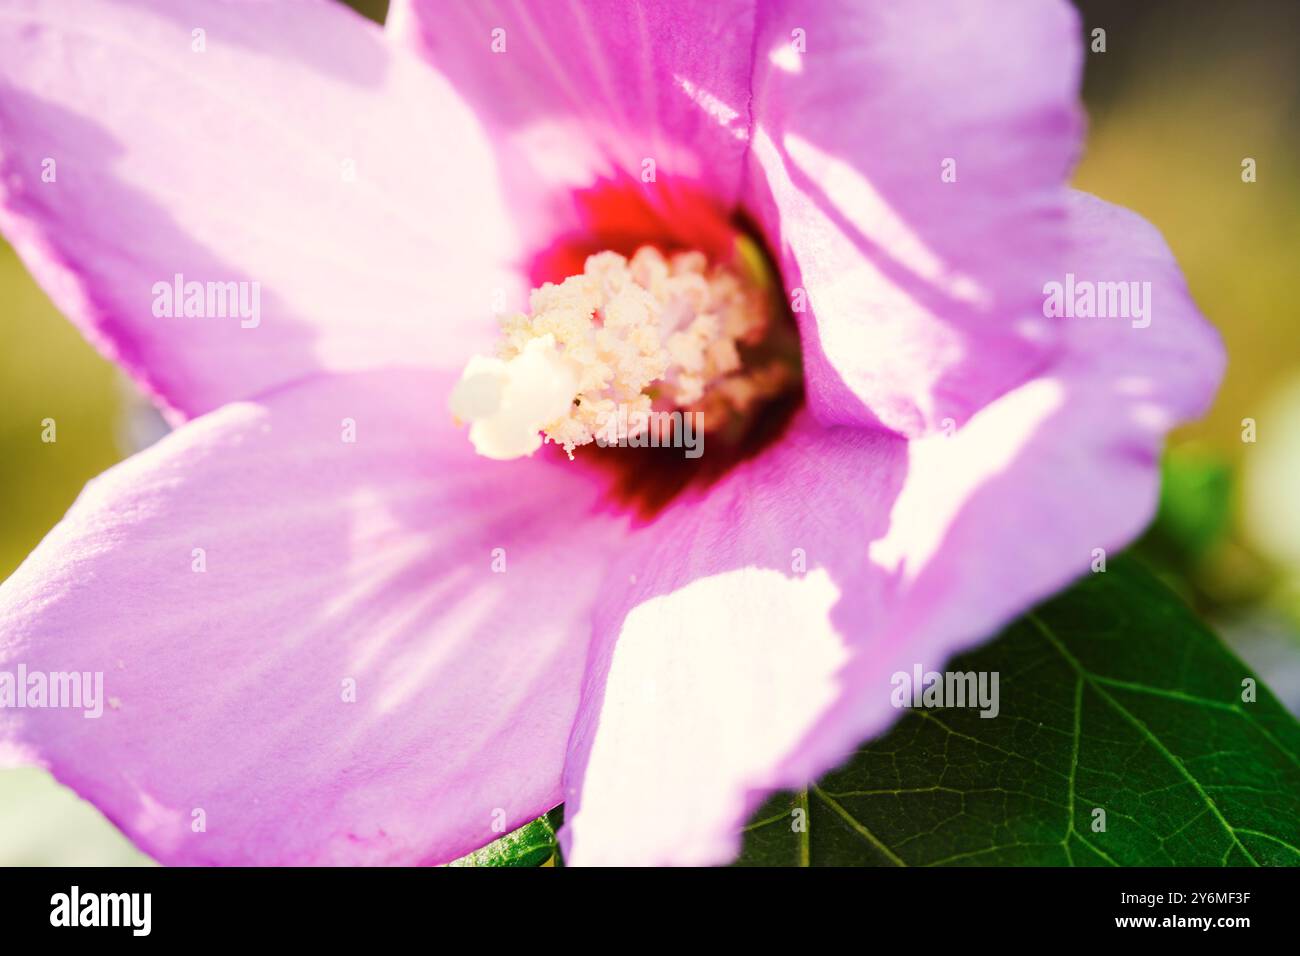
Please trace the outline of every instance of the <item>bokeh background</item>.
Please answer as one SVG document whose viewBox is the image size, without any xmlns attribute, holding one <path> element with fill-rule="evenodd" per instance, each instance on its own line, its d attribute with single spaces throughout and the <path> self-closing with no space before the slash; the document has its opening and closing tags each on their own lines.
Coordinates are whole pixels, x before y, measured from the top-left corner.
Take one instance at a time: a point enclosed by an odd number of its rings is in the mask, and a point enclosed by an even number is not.
<svg viewBox="0 0 1300 956">
<path fill-rule="evenodd" d="M 1173 435 L 1167 454 L 1161 512 L 1137 549 L 1210 621 L 1295 713 L 1300 713 L 1300 438 L 1300 312 L 1291 286 L 1300 278 L 1300 91 L 1300 4 L 1292 0 L 1146 0 L 1078 0 L 1088 34 L 1098 26 L 1106 31 L 1106 52 L 1087 55 L 1084 94 L 1091 129 L 1074 180 L 1076 186 L 1138 211 L 1161 229 L 1180 262 L 1196 300 L 1224 337 L 1229 357 L 1226 380 L 1210 414 Z M 162 433 L 163 425 L 110 364 L 99 357 L 53 307 L 0 239 L 0 500 L 0 579 L 7 577 L 64 513 L 86 481 Z M 149 864 L 92 806 L 39 770 L 0 770 L 0 865 Z M 355 0 L 351 5 L 381 21 L 387 0 Z M 1240 163 L 1248 156 L 1257 162 L 1257 182 L 1242 183 Z M 40 442 L 41 420 L 57 420 L 58 442 Z M 1256 420 L 1256 442 L 1241 440 L 1245 418 Z"/>
</svg>

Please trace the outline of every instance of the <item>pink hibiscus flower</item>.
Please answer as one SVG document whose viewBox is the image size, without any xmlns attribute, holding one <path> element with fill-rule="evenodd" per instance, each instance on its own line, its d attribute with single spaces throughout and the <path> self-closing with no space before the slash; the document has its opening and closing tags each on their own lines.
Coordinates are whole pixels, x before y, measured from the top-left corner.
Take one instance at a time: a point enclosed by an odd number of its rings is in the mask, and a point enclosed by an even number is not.
<svg viewBox="0 0 1300 956">
<path fill-rule="evenodd" d="M 97 479 L 0 592 L 0 667 L 104 673 L 104 715 L 40 708 L 0 710 L 0 750 L 48 766 L 160 861 L 175 863 L 408 863 L 449 861 L 564 801 L 570 863 L 705 864 L 731 859 L 746 817 L 772 790 L 806 784 L 893 720 L 889 675 L 942 663 L 1087 569 L 1094 549 L 1122 547 L 1152 515 L 1163 433 L 1207 406 L 1223 357 L 1158 233 L 1135 215 L 1063 187 L 1080 140 L 1080 23 L 1065 2 L 475 2 L 397 0 L 386 33 L 333 3 L 0 0 L 0 227 L 60 309 L 167 410 L 176 431 Z M 594 447 L 592 405 L 710 412 L 704 451 Z M 1050 282 L 1145 287 L 1135 318 L 1044 307 Z"/>
</svg>

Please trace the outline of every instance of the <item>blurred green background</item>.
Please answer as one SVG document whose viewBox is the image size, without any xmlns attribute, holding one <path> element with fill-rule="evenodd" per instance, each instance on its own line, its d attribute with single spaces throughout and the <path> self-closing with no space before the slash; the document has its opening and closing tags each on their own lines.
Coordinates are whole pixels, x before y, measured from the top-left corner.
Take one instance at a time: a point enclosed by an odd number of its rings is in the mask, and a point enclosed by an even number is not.
<svg viewBox="0 0 1300 956">
<path fill-rule="evenodd" d="M 1146 2 L 1078 0 L 1087 30 L 1106 29 L 1106 52 L 1087 54 L 1084 94 L 1092 125 L 1074 184 L 1143 214 L 1162 230 L 1181 264 L 1197 302 L 1222 333 L 1230 357 L 1227 376 L 1214 408 L 1204 420 L 1181 429 L 1170 442 L 1160 515 L 1138 547 L 1150 563 L 1211 621 L 1292 710 L 1300 713 L 1300 481 L 1300 316 L 1289 287 L 1300 274 L 1300 66 L 1293 37 L 1300 35 L 1300 5 L 1291 0 Z M 0 394 L 0 579 L 6 578 L 64 513 L 86 481 L 161 431 L 156 416 L 58 314 L 7 246 L 0 243 Z M 38 770 L 0 771 L 0 865 L 149 863 L 96 810 Z M 1242 183 L 1240 162 L 1247 156 L 1257 160 L 1258 182 Z M 40 442 L 41 420 L 57 420 L 58 442 Z M 352 3 L 374 19 L 383 19 L 385 1 Z M 1244 418 L 1256 420 L 1257 442 L 1242 442 Z"/>
</svg>

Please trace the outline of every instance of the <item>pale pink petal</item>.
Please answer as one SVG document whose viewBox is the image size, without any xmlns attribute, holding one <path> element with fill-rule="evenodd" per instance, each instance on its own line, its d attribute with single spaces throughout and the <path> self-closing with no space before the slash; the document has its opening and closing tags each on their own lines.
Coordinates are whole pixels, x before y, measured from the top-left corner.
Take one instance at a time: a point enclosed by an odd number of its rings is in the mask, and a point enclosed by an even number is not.
<svg viewBox="0 0 1300 956">
<path fill-rule="evenodd" d="M 360 369 L 392 362 L 455 366 L 492 334 L 491 310 L 519 297 L 519 278 L 504 266 L 519 257 L 498 193 L 494 156 L 473 116 L 444 81 L 417 59 L 393 50 L 378 27 L 329 0 L 293 4 L 142 0 L 137 2 L 5 0 L 0 4 L 0 228 L 59 307 L 102 349 L 182 418 L 321 369 Z M 172 283 L 177 273 L 194 282 L 259 282 L 258 319 L 156 317 L 154 283 Z"/>
<path fill-rule="evenodd" d="M 801 320 L 811 405 L 824 422 L 878 422 L 910 436 L 957 424 L 1049 363 L 1059 345 L 1059 328 L 1041 312 L 1040 273 L 1055 270 L 1066 240 L 1059 187 L 1078 148 L 1081 42 L 1078 16 L 1064 0 L 943 0 L 922 4 L 835 0 L 810 6 L 787 2 L 761 3 L 755 45 L 752 162 L 747 197 L 780 261 L 785 285 Z M 948 161 L 956 181 L 943 181 Z"/>
<path fill-rule="evenodd" d="M 1063 319 L 1067 352 L 1053 369 L 987 408 L 948 441 L 941 436 L 910 444 L 908 491 L 895 506 L 890 536 L 873 544 L 873 557 L 905 577 L 911 599 L 898 610 L 894 630 L 928 660 L 952 653 L 951 634 L 961 631 L 974 640 L 1034 601 L 1090 569 L 1095 547 L 1113 553 L 1137 535 L 1153 515 L 1158 495 L 1158 461 L 1164 435 L 1171 427 L 1205 413 L 1221 379 L 1226 358 L 1217 333 L 1200 315 L 1169 249 L 1156 229 L 1136 214 L 1083 193 L 1069 192 L 1066 205 L 1072 241 L 1066 267 L 1082 281 L 1150 282 L 1150 320 L 1123 317 Z"/>
<path fill-rule="evenodd" d="M 565 744 L 575 712 L 598 580 L 619 526 L 594 514 L 599 488 L 566 461 L 492 462 L 477 456 L 439 408 L 450 383 L 420 370 L 328 376 L 199 418 L 91 483 L 60 525 L 0 589 L 0 671 L 103 672 L 102 717 L 84 718 L 82 709 L 0 709 L 0 738 L 92 801 L 146 851 L 166 863 L 355 864 L 442 862 L 474 848 L 558 803 Z"/>
<path fill-rule="evenodd" d="M 783 442 L 735 472 L 706 498 L 680 503 L 621 556 L 611 580 L 636 579 L 621 595 L 606 588 L 566 773 L 566 851 L 573 863 L 719 863 L 733 856 L 745 817 L 772 789 L 801 786 L 841 761 L 858 742 L 883 731 L 900 713 L 890 705 L 891 675 L 901 670 L 940 670 L 953 655 L 982 641 L 1013 617 L 1089 570 L 1098 547 L 1112 554 L 1138 534 L 1155 509 L 1160 443 L 1170 426 L 1204 411 L 1222 374 L 1223 352 L 1215 334 L 1198 314 L 1165 243 L 1140 217 L 1087 196 L 1069 194 L 1070 267 L 1081 279 L 1151 282 L 1151 323 L 1123 318 L 1063 320 L 1067 353 L 1055 368 L 993 402 L 954 433 L 906 442 L 844 429 L 819 430 L 806 415 Z"/>
<path fill-rule="evenodd" d="M 802 739 L 841 696 L 840 675 L 858 642 L 869 638 L 852 625 L 878 616 L 889 582 L 867 564 L 865 545 L 886 532 L 889 509 L 905 476 L 906 443 L 898 436 L 855 429 L 826 430 L 805 412 L 776 447 L 737 469 L 705 495 L 679 503 L 636 537 L 612 568 L 595 616 L 596 634 L 566 772 L 565 860 L 574 864 L 695 865 L 723 862 L 734 854 L 738 829 L 760 792 L 806 778 L 824 768 L 824 750 L 802 748 Z"/>
<path fill-rule="evenodd" d="M 556 0 L 544 3 L 510 0 L 393 0 L 387 30 L 422 53 L 450 79 L 492 131 L 508 181 L 511 204 L 532 246 L 539 249 L 567 231 L 582 229 L 585 215 L 580 194 L 600 184 L 618 183 L 636 191 L 668 220 L 693 214 L 690 205 L 699 194 L 728 207 L 739 196 L 748 136 L 748 110 L 753 10 L 750 0 L 673 0 L 638 4 L 623 0 Z"/>
</svg>

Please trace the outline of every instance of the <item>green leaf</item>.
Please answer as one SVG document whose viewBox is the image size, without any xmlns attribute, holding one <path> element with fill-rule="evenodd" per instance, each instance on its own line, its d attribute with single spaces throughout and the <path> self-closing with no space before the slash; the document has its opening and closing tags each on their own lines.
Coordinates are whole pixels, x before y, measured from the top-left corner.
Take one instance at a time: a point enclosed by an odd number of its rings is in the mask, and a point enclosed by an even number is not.
<svg viewBox="0 0 1300 956">
<path fill-rule="evenodd" d="M 911 709 L 886 735 L 861 748 L 847 763 L 804 792 L 774 796 L 755 816 L 745 832 L 740 865 L 1300 865 L 1300 726 L 1258 681 L 1255 702 L 1243 701 L 1243 682 L 1254 677 L 1169 590 L 1131 558 L 1121 558 L 1010 626 L 996 641 L 951 662 L 948 671 L 999 672 L 1000 714 L 987 720 L 975 708 Z M 1103 810 L 1105 830 L 1093 827 Z"/>
<path fill-rule="evenodd" d="M 507 867 L 535 867 L 550 863 L 557 852 L 556 833 L 558 826 L 548 815 L 539 818 L 508 834 L 482 848 L 451 863 L 450 866 Z"/>
</svg>

